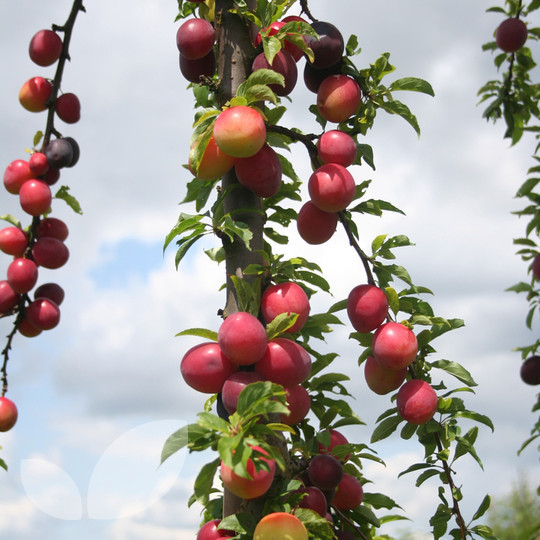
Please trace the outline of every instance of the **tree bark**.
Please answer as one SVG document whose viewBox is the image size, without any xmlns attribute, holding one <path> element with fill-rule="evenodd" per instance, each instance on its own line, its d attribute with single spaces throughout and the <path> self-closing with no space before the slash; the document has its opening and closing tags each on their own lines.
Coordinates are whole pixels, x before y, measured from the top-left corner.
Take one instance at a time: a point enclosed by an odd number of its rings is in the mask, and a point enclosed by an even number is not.
<svg viewBox="0 0 540 540">
<path fill-rule="evenodd" d="M 231 274 L 242 278 L 243 271 L 249 264 L 262 262 L 262 258 L 254 251 L 263 248 L 263 230 L 264 218 L 261 199 L 252 192 L 239 184 L 233 168 L 222 180 L 222 190 L 226 195 L 224 201 L 224 212 L 230 214 L 233 220 L 245 223 L 253 234 L 249 250 L 241 239 L 235 238 L 232 242 L 226 237 L 222 239 L 225 252 L 226 278 L 226 303 L 223 312 L 224 317 L 239 311 L 237 297 L 233 284 L 230 278 Z M 217 52 L 217 69 L 220 82 L 218 96 L 219 105 L 223 106 L 235 95 L 239 85 L 246 80 L 251 72 L 251 67 L 255 54 L 249 23 L 229 10 L 234 7 L 233 0 L 216 0 L 215 17 Z M 224 488 L 223 509 L 223 517 L 234 514 L 239 510 L 242 500 Z M 256 3 L 250 0 L 252 6 Z"/>
<path fill-rule="evenodd" d="M 241 239 L 237 238 L 231 243 L 226 237 L 223 241 L 225 253 L 227 284 L 227 298 L 223 314 L 227 316 L 238 311 L 238 304 L 234 288 L 229 276 L 234 275 L 241 277 L 244 268 L 253 262 L 261 263 L 262 259 L 255 251 L 263 248 L 263 238 L 262 234 L 264 221 L 261 199 L 249 190 L 239 185 L 233 168 L 222 180 L 222 190 L 228 191 L 224 201 L 224 213 L 230 213 L 233 220 L 246 223 L 253 235 L 249 250 Z M 216 9 L 217 71 L 220 80 L 218 98 L 221 107 L 235 95 L 239 85 L 247 79 L 251 72 L 251 66 L 255 56 L 250 23 L 230 11 L 234 4 L 231 0 L 216 0 Z M 256 3 L 252 1 L 247 3 L 252 6 Z"/>
</svg>

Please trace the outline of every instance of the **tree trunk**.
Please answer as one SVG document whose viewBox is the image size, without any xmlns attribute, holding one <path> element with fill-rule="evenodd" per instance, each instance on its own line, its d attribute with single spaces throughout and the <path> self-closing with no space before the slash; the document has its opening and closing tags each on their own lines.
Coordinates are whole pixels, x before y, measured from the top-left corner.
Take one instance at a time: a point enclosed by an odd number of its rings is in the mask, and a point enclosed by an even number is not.
<svg viewBox="0 0 540 540">
<path fill-rule="evenodd" d="M 223 313 L 225 317 L 239 310 L 236 293 L 230 275 L 241 277 L 244 269 L 250 264 L 262 262 L 262 258 L 254 252 L 264 247 L 262 233 L 264 220 L 261 199 L 249 190 L 239 185 L 233 168 L 222 180 L 222 190 L 227 193 L 224 202 L 224 211 L 231 214 L 233 220 L 245 223 L 253 234 L 249 250 L 241 239 L 237 238 L 232 242 L 226 237 L 222 240 L 225 252 L 226 276 L 227 282 L 225 307 Z M 221 107 L 235 95 L 238 87 L 249 76 L 255 53 L 252 41 L 249 23 L 230 11 L 234 4 L 231 0 L 216 0 L 216 17 L 217 67 L 220 84 L 218 100 Z M 223 503 L 223 517 L 237 513 L 242 500 L 225 489 Z M 253 0 L 247 3 L 254 4 Z"/>
</svg>

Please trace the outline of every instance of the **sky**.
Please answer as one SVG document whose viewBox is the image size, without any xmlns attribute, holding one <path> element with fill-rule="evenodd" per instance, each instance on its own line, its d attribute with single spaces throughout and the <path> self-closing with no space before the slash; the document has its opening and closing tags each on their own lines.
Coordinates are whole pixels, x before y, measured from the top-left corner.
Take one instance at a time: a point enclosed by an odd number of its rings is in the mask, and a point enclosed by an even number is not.
<svg viewBox="0 0 540 540">
<path fill-rule="evenodd" d="M 61 201 L 53 202 L 53 214 L 68 223 L 70 259 L 64 268 L 40 272 L 40 282 L 56 280 L 66 291 L 60 326 L 31 340 L 17 335 L 10 355 L 8 396 L 17 403 L 20 417 L 14 430 L 0 435 L 1 457 L 9 464 L 9 472 L 0 471 L 0 537 L 16 540 L 31 538 L 133 540 L 185 540 L 194 538 L 200 519 L 199 508 L 186 506 L 197 470 L 213 456 L 179 454 L 158 470 L 161 448 L 168 434 L 193 420 L 207 398 L 186 386 L 179 373 L 180 358 L 198 340 L 174 335 L 187 327 L 218 328 L 217 310 L 223 306 L 223 268 L 215 266 L 202 251 L 217 244 L 211 238 L 198 245 L 176 272 L 173 248 L 162 253 L 163 240 L 186 206 L 178 207 L 190 177 L 185 168 L 193 118 L 192 96 L 178 69 L 176 1 L 88 2 L 76 24 L 61 90 L 78 94 L 83 108 L 80 123 L 70 126 L 57 122 L 58 130 L 78 140 L 82 155 L 76 167 L 63 171 L 58 185 L 67 184 L 85 212 L 78 216 Z M 510 213 L 521 206 L 513 197 L 531 165 L 534 141 L 527 138 L 511 149 L 503 137 L 503 126 L 485 123 L 476 93 L 485 81 L 497 76 L 490 53 L 483 53 L 480 46 L 490 39 L 502 16 L 485 12 L 491 1 L 359 0 L 309 1 L 313 15 L 336 25 L 346 37 L 357 34 L 362 51 L 355 61 L 363 68 L 387 51 L 396 70 L 387 80 L 407 76 L 423 77 L 433 85 L 435 97 L 408 93 L 398 96 L 415 112 L 422 130 L 420 139 L 402 119 L 381 114 L 365 141 L 374 149 L 376 172 L 364 166 L 351 169 L 357 182 L 372 178 L 369 197 L 389 200 L 407 214 L 364 217 L 357 222 L 365 250 L 377 234 L 407 234 L 415 245 L 399 250 L 397 262 L 408 269 L 415 283 L 429 287 L 436 295 L 429 300 L 438 315 L 465 319 L 465 327 L 436 341 L 437 357 L 458 361 L 470 371 L 480 386 L 466 401 L 472 409 L 493 418 L 495 433 L 481 426 L 477 444 L 484 471 L 468 456 L 456 463 L 456 483 L 463 486 L 465 515 L 470 518 L 486 492 L 503 499 L 521 477 L 537 483 L 540 473 L 535 445 L 516 455 L 536 419 L 530 411 L 537 391 L 519 380 L 520 356 L 511 349 L 534 342 L 537 333 L 525 329 L 526 300 L 504 289 L 527 278 L 527 265 L 514 255 L 512 239 L 523 234 L 524 223 Z M 65 22 L 72 3 L 66 0 L 46 3 L 26 0 L 0 2 L 0 167 L 25 156 L 36 131 L 44 128 L 46 115 L 26 112 L 18 103 L 18 90 L 28 78 L 38 75 L 53 77 L 54 69 L 35 66 L 27 56 L 28 44 L 35 31 Z M 393 437 L 372 446 L 387 465 L 365 463 L 365 473 L 379 491 L 395 498 L 411 521 L 382 532 L 414 531 L 417 539 L 430 538 L 428 520 L 438 504 L 435 482 L 414 488 L 414 475 L 396 476 L 422 455 L 418 443 Z M 342 230 L 323 246 L 307 246 L 292 228 L 286 254 L 303 256 L 320 264 L 334 296 L 319 295 L 312 302 L 313 312 L 324 311 L 366 278 Z M 337 328 L 321 349 L 340 353 L 334 369 L 349 374 L 354 409 L 367 424 L 343 430 L 351 442 L 368 442 L 379 413 L 390 406 L 388 398 L 369 392 L 357 363 L 359 352 L 346 326 Z M 307 110 L 315 98 L 300 81 L 291 96 L 295 105 L 282 120 L 307 132 L 320 131 Z M 29 224 L 15 197 L 2 193 L 0 214 L 10 213 Z M 309 160 L 300 147 L 290 155 L 301 178 L 309 178 Z M 0 335 L 10 332 L 10 321 L 1 320 Z M 10 258 L 0 256 L 0 274 L 4 274 Z"/>
</svg>

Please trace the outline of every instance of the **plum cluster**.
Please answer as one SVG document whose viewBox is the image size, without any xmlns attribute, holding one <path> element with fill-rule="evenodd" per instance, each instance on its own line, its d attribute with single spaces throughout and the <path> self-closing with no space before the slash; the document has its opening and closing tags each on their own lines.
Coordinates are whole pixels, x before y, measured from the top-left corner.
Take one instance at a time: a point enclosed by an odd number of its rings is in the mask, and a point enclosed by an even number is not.
<svg viewBox="0 0 540 540">
<path fill-rule="evenodd" d="M 366 360 L 364 366 L 364 375 L 369 388 L 378 395 L 385 395 L 399 388 L 397 399 L 398 412 L 407 421 L 418 425 L 428 422 L 434 415 L 438 406 L 438 397 L 432 386 L 426 381 L 415 379 L 404 382 L 407 377 L 408 367 L 415 361 L 418 350 L 417 338 L 412 330 L 401 323 L 390 321 L 384 322 L 388 317 L 388 300 L 384 291 L 373 284 L 361 284 L 351 290 L 347 299 L 347 311 L 349 320 L 356 331 L 362 333 L 374 332 L 372 338 L 372 353 Z"/>
<path fill-rule="evenodd" d="M 0 251 L 13 258 L 7 267 L 6 278 L 0 281 L 0 317 L 18 314 L 15 323 L 18 332 L 27 337 L 34 337 L 57 326 L 60 320 L 60 306 L 64 298 L 64 290 L 57 283 L 43 283 L 35 289 L 31 298 L 30 294 L 38 282 L 39 268 L 56 269 L 65 265 L 69 258 L 69 250 L 65 243 L 69 233 L 68 227 L 64 221 L 50 216 L 52 197 L 51 186 L 58 182 L 61 168 L 74 166 L 79 158 L 80 150 L 76 141 L 70 137 L 61 137 L 51 140 L 49 127 L 42 150 L 33 150 L 28 159 L 15 159 L 6 167 L 3 178 L 4 187 L 8 193 L 18 196 L 21 209 L 32 218 L 31 225 L 24 229 L 21 225 L 11 225 L 0 230 Z M 72 124 L 80 120 L 80 102 L 75 94 L 65 93 L 57 97 L 53 83 L 44 77 L 36 76 L 25 82 L 19 93 L 19 103 L 30 112 L 50 111 L 67 124 Z M 62 57 L 63 41 L 54 30 L 40 30 L 30 39 L 29 56 L 36 65 L 44 67 L 53 65 Z M 17 417 L 16 406 L 4 396 L 0 400 L 0 431 L 5 431 L 13 426 Z"/>
<path fill-rule="evenodd" d="M 293 425 L 303 420 L 310 410 L 310 396 L 302 384 L 309 376 L 311 369 L 311 358 L 305 349 L 294 340 L 281 335 L 269 340 L 265 327 L 261 321 L 250 313 L 241 311 L 227 317 L 219 327 L 217 342 L 207 342 L 196 345 L 187 351 L 181 360 L 180 369 L 185 382 L 194 389 L 202 393 L 219 394 L 220 401 L 228 416 L 236 411 L 239 394 L 250 383 L 266 380 L 284 386 L 291 412 L 282 415 L 281 421 L 289 425 Z M 299 314 L 296 322 L 287 330 L 289 334 L 299 331 L 307 319 L 310 309 L 308 297 L 302 288 L 293 281 L 269 286 L 263 294 L 261 301 L 261 312 L 264 321 L 268 323 L 281 314 Z"/>
</svg>

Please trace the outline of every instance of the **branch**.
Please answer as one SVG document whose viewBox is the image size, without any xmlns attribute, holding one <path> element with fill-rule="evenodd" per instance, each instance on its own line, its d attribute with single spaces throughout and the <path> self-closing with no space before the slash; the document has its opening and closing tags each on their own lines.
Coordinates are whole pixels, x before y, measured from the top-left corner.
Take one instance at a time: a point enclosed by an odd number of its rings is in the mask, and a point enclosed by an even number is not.
<svg viewBox="0 0 540 540">
<path fill-rule="evenodd" d="M 355 249 L 361 260 L 365 270 L 367 278 L 368 283 L 372 285 L 376 285 L 376 284 L 370 265 L 370 259 L 361 248 L 358 243 L 352 232 L 348 219 L 344 211 L 340 211 L 338 214 L 339 219 L 344 228 L 346 233 L 349 240 L 350 245 Z"/>
<path fill-rule="evenodd" d="M 315 169 L 321 166 L 316 145 L 313 141 L 319 138 L 319 135 L 313 134 L 305 134 L 277 125 L 266 125 L 267 131 L 285 135 L 294 141 L 303 143 L 309 155 L 313 168 Z"/>
<path fill-rule="evenodd" d="M 70 59 L 69 52 L 69 47 L 74 24 L 79 11 L 86 11 L 83 5 L 83 0 L 74 0 L 72 8 L 66 23 L 62 26 L 53 25 L 53 30 L 63 32 L 64 36 L 61 56 L 58 61 L 57 67 L 53 81 L 53 87 L 48 102 L 48 112 L 45 132 L 41 151 L 44 151 L 49 143 L 52 134 L 61 135 L 54 129 L 55 105 L 62 78 L 66 60 Z"/>
</svg>

